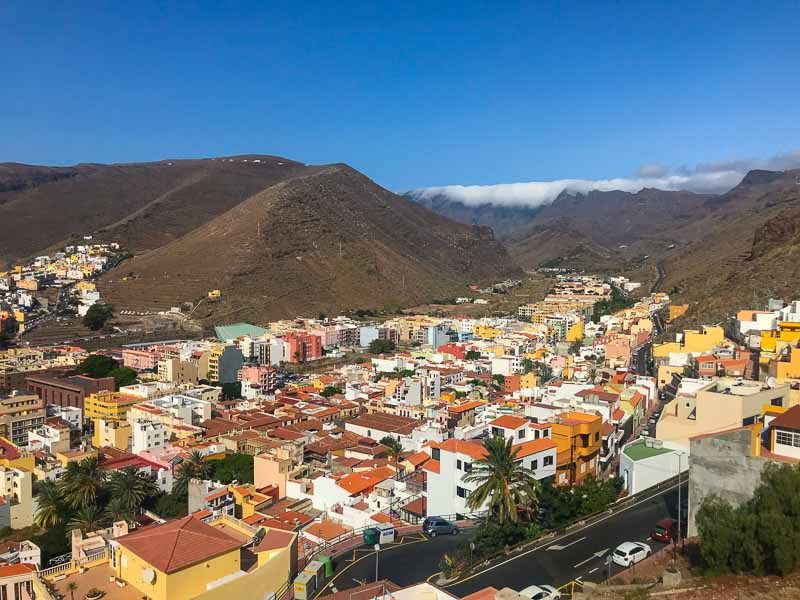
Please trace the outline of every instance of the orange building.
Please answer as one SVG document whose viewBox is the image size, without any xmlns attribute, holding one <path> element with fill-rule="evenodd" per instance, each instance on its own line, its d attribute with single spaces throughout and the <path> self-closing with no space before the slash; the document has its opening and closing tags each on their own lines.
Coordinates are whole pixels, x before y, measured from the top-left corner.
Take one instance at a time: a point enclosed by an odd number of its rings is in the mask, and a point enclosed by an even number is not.
<svg viewBox="0 0 800 600">
<path fill-rule="evenodd" d="M 557 462 L 556 483 L 560 485 L 580 484 L 589 474 L 597 476 L 599 464 L 599 456 L 602 444 L 602 418 L 598 415 L 579 412 L 566 412 L 561 414 L 556 422 L 552 426 L 552 439 L 557 445 Z"/>
</svg>

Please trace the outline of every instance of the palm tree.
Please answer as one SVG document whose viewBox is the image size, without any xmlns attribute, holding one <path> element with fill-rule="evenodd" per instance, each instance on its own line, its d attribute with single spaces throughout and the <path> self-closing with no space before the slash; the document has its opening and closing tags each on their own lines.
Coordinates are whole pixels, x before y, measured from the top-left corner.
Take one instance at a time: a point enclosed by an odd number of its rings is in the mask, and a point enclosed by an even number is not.
<svg viewBox="0 0 800 600">
<path fill-rule="evenodd" d="M 399 460 L 402 454 L 403 450 L 401 443 L 396 439 L 390 436 L 386 436 L 380 440 L 380 443 L 387 448 L 390 459 L 394 461 L 396 467 L 399 469 Z"/>
<path fill-rule="evenodd" d="M 112 503 L 117 502 L 118 508 L 124 508 L 130 514 L 134 514 L 139 511 L 145 499 L 158 493 L 158 487 L 150 476 L 140 471 L 132 465 L 121 470 L 113 472 L 110 478 L 109 487 L 113 498 Z"/>
<path fill-rule="evenodd" d="M 114 523 L 120 521 L 124 521 L 128 522 L 132 521 L 134 514 L 133 512 L 125 500 L 114 495 L 111 500 L 105 508 L 103 515 L 107 521 Z"/>
<path fill-rule="evenodd" d="M 463 478 L 463 482 L 479 484 L 467 500 L 467 506 L 476 511 L 482 509 L 487 502 L 493 518 L 500 522 L 517 522 L 518 518 L 517 506 L 522 506 L 529 515 L 534 511 L 538 503 L 539 484 L 530 471 L 522 466 L 516 459 L 517 450 L 512 450 L 512 441 L 498 436 L 488 438 L 483 442 L 487 453 L 485 457 L 475 461 L 470 472 Z"/>
<path fill-rule="evenodd" d="M 103 527 L 104 523 L 100 510 L 94 505 L 89 504 L 82 507 L 76 512 L 72 519 L 68 522 L 67 527 L 68 530 L 80 529 L 84 534 L 95 531 Z"/>
<path fill-rule="evenodd" d="M 77 590 L 78 586 L 76 582 L 74 581 L 70 581 L 67 585 L 67 589 L 69 590 L 71 598 L 71 600 L 74 600 L 75 596 L 75 591 Z"/>
<path fill-rule="evenodd" d="M 96 505 L 98 496 L 103 490 L 106 474 L 100 467 L 98 457 L 87 457 L 74 467 L 70 465 L 61 482 L 61 492 L 67 503 L 74 508 Z"/>
<path fill-rule="evenodd" d="M 37 497 L 37 509 L 34 518 L 34 523 L 43 529 L 48 529 L 60 523 L 63 517 L 64 509 L 64 502 L 60 492 L 56 484 L 51 481 L 45 481 L 41 483 Z"/>
<path fill-rule="evenodd" d="M 178 475 L 175 482 L 176 491 L 180 494 L 187 492 L 188 484 L 190 479 L 204 479 L 208 478 L 210 471 L 210 467 L 204 460 L 202 455 L 197 451 L 193 451 L 190 455 L 181 465 L 178 471 Z"/>
</svg>

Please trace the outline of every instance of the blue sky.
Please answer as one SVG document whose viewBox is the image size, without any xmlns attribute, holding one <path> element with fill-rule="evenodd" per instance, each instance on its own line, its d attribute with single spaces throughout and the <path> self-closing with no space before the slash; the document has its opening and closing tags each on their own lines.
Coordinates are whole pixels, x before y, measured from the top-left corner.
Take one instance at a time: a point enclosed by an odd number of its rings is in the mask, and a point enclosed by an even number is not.
<svg viewBox="0 0 800 600">
<path fill-rule="evenodd" d="M 355 4 L 202 2 L 194 3 L 38 3 L 6 1 L 0 4 L 0 161 L 52 164 L 131 161 L 246 153 L 277 154 L 309 163 L 347 162 L 392 190 L 451 184 L 478 184 L 571 178 L 593 179 L 631 176 L 643 162 L 671 167 L 738 158 L 762 158 L 800 148 L 800 8 L 797 3 L 687 2 L 442 3 L 374 2 Z"/>
</svg>

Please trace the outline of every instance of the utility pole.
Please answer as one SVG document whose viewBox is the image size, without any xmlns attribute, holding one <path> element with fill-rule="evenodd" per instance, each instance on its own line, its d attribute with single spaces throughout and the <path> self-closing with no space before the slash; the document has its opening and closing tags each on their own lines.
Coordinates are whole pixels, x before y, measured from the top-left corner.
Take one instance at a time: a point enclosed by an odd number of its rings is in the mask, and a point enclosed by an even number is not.
<svg viewBox="0 0 800 600">
<path fill-rule="evenodd" d="M 674 543 L 677 552 L 677 545 L 681 538 L 682 495 L 681 486 L 681 464 L 682 452 L 678 452 L 678 517 L 677 538 Z"/>
<path fill-rule="evenodd" d="M 375 582 L 377 583 L 378 579 L 379 569 L 379 560 L 380 544 L 375 544 L 374 547 L 376 557 L 375 566 Z"/>
</svg>

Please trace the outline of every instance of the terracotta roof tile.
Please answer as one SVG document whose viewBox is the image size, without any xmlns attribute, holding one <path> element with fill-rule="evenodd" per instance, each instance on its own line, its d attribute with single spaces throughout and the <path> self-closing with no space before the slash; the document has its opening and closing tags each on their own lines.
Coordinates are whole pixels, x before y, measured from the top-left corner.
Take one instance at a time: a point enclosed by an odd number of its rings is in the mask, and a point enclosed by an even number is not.
<svg viewBox="0 0 800 600">
<path fill-rule="evenodd" d="M 516 429 L 526 425 L 528 423 L 527 419 L 510 415 L 504 415 L 490 422 L 489 425 L 509 429 Z"/>
<path fill-rule="evenodd" d="M 192 516 L 175 520 L 118 538 L 118 542 L 151 566 L 165 573 L 173 573 L 200 562 L 237 550 L 240 546 L 240 542 L 232 537 Z"/>
</svg>

